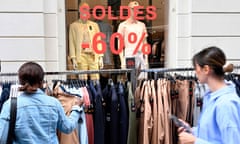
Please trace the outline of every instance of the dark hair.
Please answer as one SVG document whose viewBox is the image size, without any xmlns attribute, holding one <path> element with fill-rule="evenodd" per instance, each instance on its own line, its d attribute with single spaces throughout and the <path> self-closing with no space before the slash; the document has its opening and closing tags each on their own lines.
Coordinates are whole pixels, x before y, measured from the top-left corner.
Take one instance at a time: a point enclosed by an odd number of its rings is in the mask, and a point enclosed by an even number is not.
<svg viewBox="0 0 240 144">
<path fill-rule="evenodd" d="M 223 77 L 224 75 L 224 71 L 223 66 L 225 65 L 226 61 L 226 57 L 224 53 L 220 48 L 213 46 L 206 48 L 202 50 L 196 54 L 194 56 L 192 60 L 194 68 L 195 67 L 197 63 L 200 67 L 204 67 L 204 65 L 207 65 L 212 68 L 213 71 L 216 76 Z"/>
<path fill-rule="evenodd" d="M 19 81 L 22 86 L 19 90 L 21 91 L 32 92 L 36 91 L 37 89 L 42 87 L 42 83 L 44 78 L 44 72 L 41 66 L 38 64 L 34 62 L 26 62 L 20 67 L 18 71 L 18 75 Z"/>
</svg>

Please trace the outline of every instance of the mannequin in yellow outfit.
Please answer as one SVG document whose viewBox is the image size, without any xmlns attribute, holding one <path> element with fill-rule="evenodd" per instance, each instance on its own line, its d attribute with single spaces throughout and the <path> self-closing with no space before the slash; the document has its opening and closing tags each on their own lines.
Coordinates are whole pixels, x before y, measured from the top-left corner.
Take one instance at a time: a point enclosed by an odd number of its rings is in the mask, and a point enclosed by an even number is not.
<svg viewBox="0 0 240 144">
<path fill-rule="evenodd" d="M 74 70 L 98 70 L 102 68 L 103 66 L 103 54 L 97 54 L 93 49 L 93 39 L 94 35 L 100 32 L 99 28 L 97 23 L 94 22 L 87 19 L 81 19 L 81 14 L 83 15 L 80 10 L 80 16 L 79 20 L 77 20 L 70 25 L 69 34 L 69 55 L 71 59 L 73 66 Z M 90 77 L 93 80 L 98 80 L 99 78 L 99 74 L 91 74 Z M 79 10 L 81 6 L 88 7 L 90 6 L 85 2 L 80 4 L 79 8 Z M 82 79 L 87 79 L 87 75 L 80 75 L 79 78 Z M 99 50 L 103 49 L 102 48 L 101 44 L 97 45 L 97 49 Z"/>
</svg>

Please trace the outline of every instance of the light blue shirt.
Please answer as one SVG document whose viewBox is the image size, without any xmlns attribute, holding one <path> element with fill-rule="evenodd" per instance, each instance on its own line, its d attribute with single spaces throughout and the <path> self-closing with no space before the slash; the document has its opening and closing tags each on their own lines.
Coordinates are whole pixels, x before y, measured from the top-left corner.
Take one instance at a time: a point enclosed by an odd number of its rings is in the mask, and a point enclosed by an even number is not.
<svg viewBox="0 0 240 144">
<path fill-rule="evenodd" d="M 240 99 L 236 93 L 235 88 L 233 84 L 228 84 L 227 86 L 214 92 L 207 92 L 205 96 L 204 97 L 203 107 L 201 115 L 197 126 L 194 130 L 194 134 L 197 138 L 195 144 L 236 144 L 240 143 Z"/>
<path fill-rule="evenodd" d="M 15 130 L 16 140 L 13 144 L 59 144 L 56 132 L 57 129 L 65 133 L 69 133 L 73 131 L 77 127 L 77 123 L 80 116 L 79 110 L 80 108 L 79 106 L 73 107 L 72 112 L 69 117 L 66 116 L 62 106 L 60 102 L 55 98 L 46 95 L 42 90 L 38 89 L 36 92 L 30 95 L 23 93 L 17 98 L 17 114 Z M 10 113 L 10 102 L 8 99 L 4 104 L 2 111 L 0 115 L 0 121 L 8 119 L 9 121 Z M 0 122 L 0 131 L 4 127 Z"/>
<path fill-rule="evenodd" d="M 86 118 L 83 106 L 80 108 L 82 109 L 82 113 L 80 117 L 81 123 L 78 124 L 78 135 L 80 143 L 81 144 L 88 144 L 88 136 L 87 129 Z M 74 87 L 75 88 L 71 88 L 67 90 L 65 90 L 74 95 L 80 95 L 82 97 L 83 94 L 80 88 L 78 88 L 78 89 Z"/>
</svg>

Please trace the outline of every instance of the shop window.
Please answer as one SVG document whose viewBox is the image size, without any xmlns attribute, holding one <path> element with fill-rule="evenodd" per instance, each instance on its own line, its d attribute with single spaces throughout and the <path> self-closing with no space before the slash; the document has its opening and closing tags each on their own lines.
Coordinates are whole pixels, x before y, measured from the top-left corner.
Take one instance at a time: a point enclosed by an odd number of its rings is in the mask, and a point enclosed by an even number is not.
<svg viewBox="0 0 240 144">
<path fill-rule="evenodd" d="M 141 21 L 145 23 L 147 30 L 147 36 L 148 34 L 147 41 L 151 48 L 151 52 L 148 56 L 149 68 L 159 68 L 164 67 L 164 63 L 165 59 L 164 56 L 165 50 L 166 32 L 167 34 L 166 28 L 168 24 L 167 20 L 168 2 L 167 0 L 138 0 L 139 4 L 144 7 L 142 15 L 145 16 L 147 12 L 146 8 L 150 6 L 154 6 L 155 8 L 154 13 L 156 14 L 156 18 L 154 20 L 150 20 L 145 17 Z M 111 25 L 113 34 L 117 32 L 119 24 L 124 20 L 118 19 L 110 19 L 109 16 L 110 15 L 109 6 L 111 7 L 111 16 L 119 17 L 121 13 L 120 6 L 126 6 L 129 4 L 129 0 L 85 0 L 84 2 L 88 3 L 90 7 L 90 11 L 91 15 L 90 20 L 95 21 L 95 19 L 93 15 L 94 9 L 97 5 L 101 7 L 97 11 L 103 7 L 105 10 L 105 15 L 101 20 Z M 66 8 L 66 38 L 67 66 L 67 70 L 72 70 L 73 66 L 71 60 L 69 56 L 69 30 L 70 24 L 79 19 L 79 8 L 78 6 L 81 2 L 81 0 L 65 0 Z M 119 55 L 113 53 L 113 60 L 112 64 L 109 68 L 121 68 L 121 64 L 120 60 Z M 123 16 L 126 16 L 126 10 L 123 10 Z M 118 46 L 117 42 L 115 42 L 115 46 Z M 102 12 L 104 11 L 99 10 Z"/>
</svg>

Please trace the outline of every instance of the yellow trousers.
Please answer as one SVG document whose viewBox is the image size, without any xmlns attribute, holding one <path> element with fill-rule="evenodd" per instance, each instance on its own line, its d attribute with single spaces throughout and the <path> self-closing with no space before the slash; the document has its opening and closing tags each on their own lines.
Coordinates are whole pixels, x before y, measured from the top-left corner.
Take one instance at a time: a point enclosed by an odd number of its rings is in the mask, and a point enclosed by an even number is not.
<svg viewBox="0 0 240 144">
<path fill-rule="evenodd" d="M 91 53 L 82 53 L 80 58 L 78 62 L 78 69 L 81 70 L 99 70 L 99 64 L 98 57 L 95 55 Z M 90 79 L 95 80 L 99 80 L 99 74 L 90 74 Z M 78 78 L 86 80 L 88 77 L 88 75 L 86 74 L 82 74 L 78 76 L 80 77 Z"/>
</svg>

